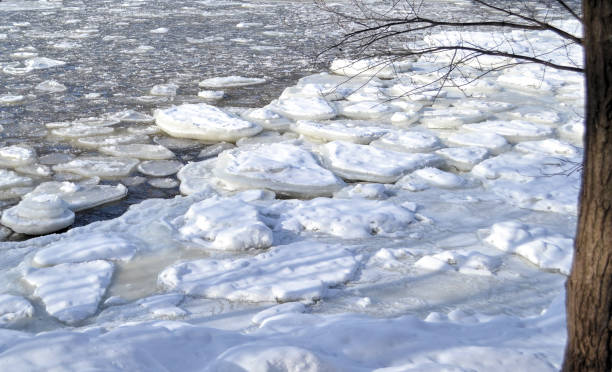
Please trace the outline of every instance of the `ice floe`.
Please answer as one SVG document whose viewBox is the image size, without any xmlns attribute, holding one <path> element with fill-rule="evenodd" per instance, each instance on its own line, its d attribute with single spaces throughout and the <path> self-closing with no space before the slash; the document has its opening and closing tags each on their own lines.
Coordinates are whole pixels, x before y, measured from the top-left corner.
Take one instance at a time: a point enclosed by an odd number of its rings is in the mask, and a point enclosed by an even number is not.
<svg viewBox="0 0 612 372">
<path fill-rule="evenodd" d="M 214 170 L 214 175 L 230 185 L 240 189 L 262 188 L 270 190 L 283 195 L 309 197 L 329 195 L 343 187 L 344 183 L 328 170 L 322 167 L 310 152 L 294 145 L 284 144 L 272 144 L 270 145 L 256 145 L 252 147 L 228 150 L 220 154 Z"/>
<path fill-rule="evenodd" d="M 16 167 L 28 165 L 33 163 L 37 160 L 36 152 L 34 149 L 28 146 L 20 145 L 14 145 L 12 146 L 0 147 L 0 167 Z"/>
<path fill-rule="evenodd" d="M 435 153 L 445 159 L 447 166 L 463 171 L 469 171 L 477 164 L 481 162 L 489 156 L 489 153 L 487 149 L 483 147 L 469 146 L 471 147 L 461 147 L 445 148 L 435 151 Z"/>
<path fill-rule="evenodd" d="M 180 232 L 183 237 L 201 244 L 206 247 L 223 250 L 240 250 L 269 248 L 273 243 L 274 239 L 272 231 L 263 221 L 257 208 L 243 201 L 234 199 L 220 199 L 212 197 L 191 206 L 184 217 L 184 226 L 180 227 Z"/>
<path fill-rule="evenodd" d="M 412 67 L 412 63 L 409 61 L 400 61 L 381 58 L 377 58 L 367 59 L 366 58 L 356 60 L 338 59 L 334 60 L 329 69 L 336 74 L 345 75 L 350 77 L 355 76 L 363 76 L 365 77 L 374 76 L 382 78 L 392 78 L 396 77 L 398 73 L 407 71 Z"/>
<path fill-rule="evenodd" d="M 446 140 L 449 144 L 457 146 L 476 147 L 480 147 L 485 148 L 493 154 L 497 154 L 510 149 L 510 146 L 504 137 L 494 133 L 484 132 L 460 132 L 451 134 Z"/>
<path fill-rule="evenodd" d="M 529 226 L 516 221 L 508 221 L 495 224 L 492 226 L 490 235 L 483 240 L 501 250 L 520 255 L 537 265 L 545 269 L 556 269 L 569 276 L 573 254 L 574 240 L 559 234 L 550 234 L 543 228 Z"/>
<path fill-rule="evenodd" d="M 321 146 L 319 150 L 323 158 L 324 164 L 331 170 L 345 179 L 387 183 L 391 183 L 396 181 L 405 174 L 422 167 L 439 165 L 443 161 L 438 156 L 431 154 L 410 154 L 381 149 L 366 145 L 362 145 L 341 141 L 334 141 Z"/>
<path fill-rule="evenodd" d="M 423 168 L 401 178 L 396 184 L 405 189 L 412 191 L 421 191 L 431 187 L 435 187 L 449 189 L 459 188 L 466 185 L 467 181 L 462 177 L 458 175 L 440 170 L 436 168 L 426 167 L 428 168 Z"/>
<path fill-rule="evenodd" d="M 124 144 L 105 146 L 100 147 L 99 151 L 104 154 L 120 157 L 127 157 L 151 160 L 167 160 L 175 157 L 174 153 L 165 147 L 160 145 L 146 144 Z"/>
<path fill-rule="evenodd" d="M 237 76 L 229 76 L 225 77 L 217 77 L 206 79 L 200 82 L 199 86 L 203 88 L 210 88 L 214 89 L 231 88 L 247 86 L 263 84 L 266 82 L 266 79 L 260 78 L 253 78 Z"/>
<path fill-rule="evenodd" d="M 172 136 L 183 138 L 192 138 L 207 141 L 227 141 L 234 142 L 240 138 L 255 135 L 261 131 L 262 127 L 258 125 L 244 120 L 216 107 L 202 103 L 200 104 L 186 104 L 169 108 L 164 110 L 156 110 L 154 115 L 158 126 L 167 133 Z"/>
<path fill-rule="evenodd" d="M 0 219 L 0 223 L 10 228 L 14 231 L 30 235 L 41 235 L 60 230 L 71 225 L 74 221 L 75 217 L 74 213 L 68 208 L 68 204 L 62 199 L 56 195 L 35 195 L 25 198 L 17 205 L 4 211 Z"/>
<path fill-rule="evenodd" d="M 66 181 L 62 182 L 53 181 L 49 182 L 44 182 L 39 185 L 32 191 L 28 194 L 29 196 L 44 195 L 57 195 L 67 203 L 68 208 L 75 212 L 93 208 L 100 205 L 122 199 L 127 195 L 128 191 L 126 187 L 121 184 L 115 186 L 109 185 L 83 184 L 78 184 Z"/>
<path fill-rule="evenodd" d="M 146 175 L 157 177 L 163 177 L 175 174 L 184 166 L 181 162 L 174 160 L 151 160 L 149 161 L 144 161 L 138 165 L 138 170 L 142 173 Z"/>
<path fill-rule="evenodd" d="M 105 261 L 98 260 L 89 262 L 60 264 L 52 267 L 36 269 L 31 269 L 24 275 L 24 280 L 35 288 L 33 295 L 42 300 L 48 313 L 63 322 L 70 324 L 78 323 L 94 314 L 111 281 L 114 270 L 113 264 Z"/>
<path fill-rule="evenodd" d="M 413 153 L 430 152 L 438 149 L 443 146 L 439 138 L 430 133 L 419 131 L 402 131 L 394 130 L 387 133 L 380 138 L 372 142 L 371 145 L 375 147 L 396 151 Z"/>
<path fill-rule="evenodd" d="M 248 258 L 232 259 L 205 259 L 176 264 L 162 271 L 157 280 L 163 288 L 180 291 L 193 296 L 204 296 L 210 298 L 223 298 L 236 301 L 275 301 L 282 302 L 300 300 L 313 300 L 325 297 L 329 287 L 343 283 L 353 278 L 356 272 L 359 262 L 350 250 L 339 246 L 309 242 L 272 247 L 269 251 Z M 320 263 L 314 266 L 309 262 L 314 258 Z"/>
<path fill-rule="evenodd" d="M 42 91 L 53 93 L 57 93 L 66 91 L 67 87 L 57 81 L 53 80 L 47 80 L 36 85 L 35 89 Z"/>
<path fill-rule="evenodd" d="M 296 232 L 307 231 L 332 235 L 345 239 L 354 239 L 365 238 L 376 235 L 391 235 L 405 232 L 410 224 L 416 221 L 414 214 L 410 211 L 389 201 L 382 201 L 363 199 L 341 199 L 317 198 L 303 203 L 281 215 L 278 226 L 283 229 Z"/>
<path fill-rule="evenodd" d="M 299 121 L 291 125 L 291 130 L 297 133 L 307 136 L 327 141 L 340 140 L 362 144 L 367 144 L 388 132 L 388 130 L 374 126 L 370 127 L 357 125 L 344 121 L 317 122 L 309 121 Z"/>
<path fill-rule="evenodd" d="M 337 113 L 336 109 L 327 101 L 325 99 L 317 97 L 291 97 L 289 98 L 283 98 L 273 101 L 269 106 L 270 109 L 294 120 L 325 120 L 334 118 Z"/>
<path fill-rule="evenodd" d="M 524 121 L 517 120 L 505 121 L 496 120 L 473 124 L 466 124 L 461 127 L 472 132 L 485 132 L 494 133 L 503 136 L 509 141 L 514 143 L 517 142 L 542 139 L 550 137 L 554 134 L 554 130 L 550 127 L 539 125 Z"/>
<path fill-rule="evenodd" d="M 129 175 L 139 162 L 137 159 L 130 158 L 106 157 L 99 156 L 97 157 L 82 157 L 76 158 L 66 163 L 58 164 L 52 167 L 54 171 L 70 172 L 87 177 L 92 177 L 96 176 L 109 178 L 116 177 L 124 177 Z"/>
</svg>

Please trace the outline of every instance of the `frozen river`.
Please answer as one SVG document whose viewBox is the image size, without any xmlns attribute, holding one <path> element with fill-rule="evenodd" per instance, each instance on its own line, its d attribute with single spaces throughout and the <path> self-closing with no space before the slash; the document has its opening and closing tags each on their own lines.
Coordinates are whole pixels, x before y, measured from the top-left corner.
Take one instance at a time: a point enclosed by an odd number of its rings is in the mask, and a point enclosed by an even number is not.
<svg viewBox="0 0 612 372">
<path fill-rule="evenodd" d="M 471 80 L 499 60 L 474 60 L 448 76 L 458 86 L 439 86 L 451 55 L 398 61 L 392 67 L 371 69 L 376 60 L 313 59 L 338 32 L 337 25 L 309 1 L 172 1 L 122 0 L 92 1 L 0 1 L 0 213 L 0 364 L 15 370 L 148 370 L 265 371 L 558 370 L 565 340 L 563 287 L 570 268 L 582 155 L 583 81 L 579 74 L 521 65 Z M 511 47 L 528 52 L 553 51 L 550 58 L 573 63 L 582 59 L 581 49 L 559 49 L 554 34 L 534 33 L 496 34 L 476 32 L 464 35 L 470 43 Z M 434 33 L 415 42 L 430 46 L 454 38 L 453 33 Z M 462 1 L 442 2 L 436 10 L 458 14 L 465 9 Z M 576 23 L 567 21 L 561 26 L 575 31 Z"/>
</svg>

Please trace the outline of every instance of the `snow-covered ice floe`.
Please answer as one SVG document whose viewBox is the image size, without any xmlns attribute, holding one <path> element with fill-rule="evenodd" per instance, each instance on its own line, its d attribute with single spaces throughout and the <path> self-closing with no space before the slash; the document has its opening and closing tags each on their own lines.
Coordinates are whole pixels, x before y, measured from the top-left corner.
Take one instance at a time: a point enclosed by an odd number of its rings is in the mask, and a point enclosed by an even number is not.
<svg viewBox="0 0 612 372">
<path fill-rule="evenodd" d="M 266 252 L 249 258 L 235 259 L 205 259 L 176 264 L 161 272 L 158 279 L 162 287 L 183 292 L 190 295 L 245 301 L 275 301 L 314 300 L 324 297 L 329 287 L 348 281 L 355 275 L 359 262 L 348 248 L 318 243 L 305 242 L 274 247 Z M 312 259 L 319 261 L 319 265 L 310 265 Z"/>
<path fill-rule="evenodd" d="M 213 142 L 226 141 L 234 142 L 240 138 L 254 135 L 260 132 L 263 128 L 256 124 L 244 120 L 218 108 L 204 103 L 198 104 L 186 104 L 169 108 L 164 110 L 156 110 L 154 115 L 158 126 L 167 133 L 172 136 L 183 138 L 190 138 Z"/>
<path fill-rule="evenodd" d="M 253 78 L 238 76 L 229 76 L 225 77 L 217 77 L 206 79 L 200 82 L 199 86 L 203 88 L 210 88 L 214 89 L 231 88 L 247 86 L 263 84 L 266 82 L 266 79 L 260 78 Z"/>
<path fill-rule="evenodd" d="M 381 149 L 366 145 L 362 145 L 341 141 L 334 141 L 321 146 L 320 151 L 323 157 L 325 165 L 335 173 L 346 179 L 376 182 L 390 183 L 394 182 L 407 173 L 422 167 L 439 165 L 443 162 L 438 156 L 431 154 L 410 154 Z"/>
<path fill-rule="evenodd" d="M 330 171 L 322 167 L 310 152 L 294 145 L 284 144 L 272 144 L 270 145 L 258 145 L 251 147 L 228 150 L 220 154 L 213 171 L 214 175 L 237 189 L 264 188 L 284 195 L 308 197 L 330 195 L 341 188 L 345 184 Z"/>
</svg>

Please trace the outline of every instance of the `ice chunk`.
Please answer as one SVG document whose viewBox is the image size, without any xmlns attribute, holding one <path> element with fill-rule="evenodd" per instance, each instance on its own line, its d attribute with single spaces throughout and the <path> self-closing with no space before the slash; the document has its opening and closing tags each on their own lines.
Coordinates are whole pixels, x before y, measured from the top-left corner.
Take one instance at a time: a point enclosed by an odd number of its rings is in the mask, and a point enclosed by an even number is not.
<svg viewBox="0 0 612 372">
<path fill-rule="evenodd" d="M 93 177 L 97 176 L 102 177 L 124 177 L 129 175 L 139 162 L 137 159 L 129 158 L 105 157 L 81 157 L 70 161 L 70 162 L 59 164 L 52 167 L 54 171 L 75 173 L 87 177 Z"/>
<path fill-rule="evenodd" d="M 98 310 L 98 305 L 111 281 L 114 269 L 113 264 L 99 260 L 90 262 L 62 264 L 48 268 L 33 269 L 24 276 L 25 281 L 36 287 L 34 295 L 42 300 L 48 313 L 63 322 L 70 324 L 75 324 L 94 314 Z"/>
<path fill-rule="evenodd" d="M 430 186 L 434 187 L 450 189 L 459 188 L 465 185 L 467 182 L 464 178 L 452 173 L 442 171 L 436 168 L 427 168 L 420 169 L 400 179 L 397 183 L 397 185 L 402 187 L 411 191 L 420 191 L 429 188 Z"/>
<path fill-rule="evenodd" d="M 501 250 L 508 252 L 515 253 L 524 257 L 535 264 L 545 269 L 557 269 L 564 274 L 569 275 L 571 268 L 573 253 L 573 239 L 568 238 L 557 234 L 549 234 L 544 228 L 530 228 L 529 226 L 516 221 L 507 221 L 505 222 L 497 223 L 492 226 L 490 235 L 483 240 L 489 244 Z"/>
<path fill-rule="evenodd" d="M 152 178 L 147 181 L 148 184 L 156 188 L 165 189 L 169 189 L 174 188 L 179 186 L 179 182 L 176 180 L 172 178 Z"/>
<path fill-rule="evenodd" d="M 446 148 L 438 150 L 435 153 L 445 159 L 447 165 L 455 168 L 461 171 L 469 171 L 477 164 L 481 162 L 488 157 L 489 153 L 486 148 L 478 147 L 464 147 Z"/>
<path fill-rule="evenodd" d="M 426 132 L 410 131 L 391 131 L 370 144 L 375 147 L 397 151 L 415 153 L 430 152 L 443 146 L 438 137 L 432 134 Z"/>
<path fill-rule="evenodd" d="M 462 99 L 453 103 L 454 108 L 455 107 L 480 110 L 486 112 L 493 113 L 497 113 L 513 109 L 515 105 L 505 102 L 498 101 L 480 100 L 470 100 Z"/>
<path fill-rule="evenodd" d="M 484 120 L 490 115 L 480 110 L 453 107 L 451 108 L 428 110 L 424 111 L 420 120 L 422 124 L 429 128 L 443 129 L 456 128 L 463 124 L 472 123 Z"/>
<path fill-rule="evenodd" d="M 389 131 L 378 127 L 357 126 L 348 122 L 340 122 L 336 121 L 326 122 L 300 121 L 290 126 L 293 131 L 303 135 L 329 141 L 340 140 L 362 144 L 368 144 L 373 140 L 380 137 Z"/>
<path fill-rule="evenodd" d="M 0 96 L 0 106 L 4 106 L 15 105 L 19 104 L 25 101 L 26 97 L 22 95 L 2 95 L 4 96 Z"/>
<path fill-rule="evenodd" d="M 321 371 L 338 371 L 340 367 L 337 367 L 331 362 L 315 351 L 306 347 L 289 345 L 279 341 L 263 344 L 243 344 L 230 349 L 223 353 L 209 365 L 210 371 L 221 371 L 226 370 L 226 366 L 230 365 L 238 371 L 261 372 L 271 372 L 270 365 L 277 371 L 306 371 L 310 372 Z"/>
<path fill-rule="evenodd" d="M 22 176 L 12 171 L 0 168 L 0 190 L 8 189 L 9 188 L 14 187 L 27 186 L 31 185 L 33 181 L 30 177 Z"/>
<path fill-rule="evenodd" d="M 229 76 L 225 77 L 217 77 L 206 79 L 200 82 L 199 86 L 203 88 L 219 89 L 226 88 L 231 88 L 247 86 L 263 84 L 266 83 L 266 79 L 260 78 L 253 78 L 237 76 Z"/>
<path fill-rule="evenodd" d="M 35 89 L 47 92 L 54 93 L 63 92 L 67 90 L 66 86 L 54 80 L 48 80 L 43 82 L 36 85 Z"/>
<path fill-rule="evenodd" d="M 495 133 L 468 132 L 466 133 L 455 133 L 448 137 L 447 142 L 452 145 L 473 147 L 481 147 L 485 148 L 494 154 L 498 154 L 510 148 L 508 143 L 505 138 Z"/>
<path fill-rule="evenodd" d="M 79 138 L 75 141 L 77 145 L 79 145 L 85 148 L 96 148 L 104 146 L 110 146 L 123 144 L 138 143 L 144 143 L 149 142 L 149 136 L 142 134 L 119 134 L 117 135 L 100 136 L 86 137 Z"/>
<path fill-rule="evenodd" d="M 162 27 L 160 28 L 158 28 L 150 30 L 149 32 L 155 34 L 164 34 L 168 32 L 169 31 L 168 28 Z"/>
<path fill-rule="evenodd" d="M 269 106 L 270 109 L 294 120 L 324 120 L 331 119 L 336 116 L 336 110 L 329 102 L 322 98 L 318 97 L 290 97 L 273 101 Z"/>
<path fill-rule="evenodd" d="M 361 183 L 357 184 L 350 185 L 340 190 L 334 194 L 334 198 L 361 198 L 377 200 L 383 200 L 389 198 L 391 195 L 391 193 L 387 186 L 383 184 L 369 183 Z"/>
<path fill-rule="evenodd" d="M 61 182 L 54 181 L 41 183 L 28 196 L 41 195 L 57 195 L 63 199 L 71 210 L 76 212 L 88 209 L 107 203 L 121 199 L 127 195 L 128 191 L 124 185 L 120 184 L 115 186 L 109 185 L 76 184 L 71 182 Z"/>
<path fill-rule="evenodd" d="M 171 83 L 167 84 L 162 84 L 156 85 L 151 88 L 150 93 L 151 95 L 164 96 L 175 96 L 178 88 L 179 88 L 179 86 L 175 84 Z"/>
<path fill-rule="evenodd" d="M 99 260 L 109 260 L 130 261 L 140 248 L 134 238 L 118 233 L 81 233 L 55 242 L 43 248 L 36 253 L 33 258 L 33 262 L 37 265 L 42 266 L 50 266 L 65 263 L 75 263 Z"/>
<path fill-rule="evenodd" d="M 218 159 L 208 159 L 203 161 L 190 163 L 186 165 L 178 172 L 177 177 L 181 181 L 180 186 L 180 192 L 185 195 L 189 195 L 202 192 L 208 194 L 214 194 L 216 189 L 226 189 L 225 184 L 218 180 L 213 173 L 213 169 Z"/>
<path fill-rule="evenodd" d="M 562 122 L 562 118 L 559 112 L 541 107 L 534 107 L 526 106 L 510 111 L 508 111 L 507 115 L 516 119 L 535 123 L 539 123 L 551 125 L 558 124 Z"/>
<path fill-rule="evenodd" d="M 522 142 L 515 146 L 515 150 L 527 153 L 536 153 L 554 156 L 560 156 L 573 158 L 580 154 L 577 148 L 571 145 L 555 139 L 545 139 L 547 140 Z"/>
<path fill-rule="evenodd" d="M 34 308 L 29 301 L 22 297 L 8 294 L 0 294 L 0 328 L 10 326 L 20 321 L 30 318 L 34 315 Z"/>
<path fill-rule="evenodd" d="M 345 104 L 340 105 L 339 111 L 341 115 L 354 119 L 379 119 L 398 111 L 398 108 L 388 104 L 375 101 L 361 101 L 361 102 Z"/>
<path fill-rule="evenodd" d="M 226 250 L 245 250 L 254 248 L 259 249 L 271 247 L 273 240 L 273 232 L 264 224 L 257 208 L 243 201 L 234 199 L 224 199 L 212 197 L 192 205 L 184 217 L 185 225 L 180 228 L 180 232 L 185 238 L 215 249 Z"/>
<path fill-rule="evenodd" d="M 332 173 L 321 166 L 310 152 L 294 145 L 277 143 L 268 145 L 256 145 L 252 147 L 228 150 L 219 155 L 218 160 L 213 172 L 219 178 L 237 188 L 243 189 L 262 188 L 267 189 L 283 195 L 312 197 L 326 195 L 330 195 L 345 184 Z"/>
<path fill-rule="evenodd" d="M 164 288 L 181 291 L 188 295 L 201 296 L 212 298 L 225 298 L 232 301 L 274 301 L 283 302 L 301 300 L 312 300 L 322 298 L 327 294 L 328 288 L 352 279 L 356 273 L 359 263 L 351 251 L 340 246 L 309 242 L 301 242 L 293 244 L 273 247 L 268 251 L 252 257 L 223 259 L 218 260 L 206 259 L 176 264 L 162 271 L 158 278 L 158 283 Z"/>
<path fill-rule="evenodd" d="M 150 161 L 144 161 L 138 165 L 138 170 L 142 173 L 146 175 L 157 177 L 163 177 L 171 175 L 176 173 L 184 166 L 181 162 L 174 160 L 152 160 Z"/>
<path fill-rule="evenodd" d="M 164 110 L 156 110 L 154 115 L 156 119 L 156 124 L 166 132 L 172 136 L 183 138 L 191 138 L 209 141 L 227 141 L 234 142 L 240 138 L 254 135 L 260 132 L 263 128 L 258 125 L 239 118 L 216 107 L 202 103 L 198 104 L 186 104 L 169 108 Z"/>
<path fill-rule="evenodd" d="M 474 132 L 482 133 L 483 132 L 494 133 L 504 137 L 511 142 L 517 142 L 533 140 L 539 140 L 553 135 L 554 131 L 552 128 L 535 124 L 529 122 L 517 120 L 507 121 L 502 121 L 497 120 L 493 121 L 487 121 L 482 123 L 472 124 L 466 124 L 461 127 L 465 129 Z"/>
<path fill-rule="evenodd" d="M 386 183 L 393 183 L 405 174 L 419 168 L 440 164 L 441 160 L 438 156 L 431 154 L 410 154 L 381 149 L 366 145 L 361 145 L 340 141 L 334 141 L 321 146 L 320 150 L 326 167 L 342 177 L 347 179 Z"/>
<path fill-rule="evenodd" d="M 366 77 L 375 76 L 388 79 L 395 78 L 398 73 L 407 71 L 412 67 L 412 63 L 409 61 L 398 61 L 394 59 L 375 58 L 365 59 L 358 59 L 360 60 L 335 59 L 330 66 L 330 70 L 334 73 L 351 77 L 356 76 L 361 76 Z"/>
<path fill-rule="evenodd" d="M 120 123 L 120 119 L 109 115 L 111 116 L 99 117 L 86 117 L 80 118 L 74 121 L 74 125 L 77 126 L 100 127 L 106 127 L 115 125 Z"/>
<path fill-rule="evenodd" d="M 4 211 L 0 220 L 2 224 L 17 232 L 32 235 L 41 235 L 60 230 L 69 226 L 74 222 L 75 217 L 74 213 L 68 207 L 66 202 L 56 195 L 35 195 L 25 198 L 17 205 Z"/>
<path fill-rule="evenodd" d="M 155 121 L 152 116 L 145 114 L 129 109 L 109 115 L 108 118 L 112 120 L 120 120 L 121 122 L 132 123 L 147 123 Z"/>
<path fill-rule="evenodd" d="M 4 72 L 11 75 L 21 75 L 26 74 L 32 71 L 37 70 L 46 69 L 55 67 L 64 66 L 67 62 L 52 59 L 44 57 L 35 57 L 25 60 L 23 63 L 23 68 L 20 62 L 11 62 L 4 66 L 3 71 Z"/>
<path fill-rule="evenodd" d="M 242 117 L 252 122 L 256 123 L 260 125 L 265 129 L 269 130 L 282 131 L 288 130 L 290 126 L 291 121 L 266 107 L 255 109 L 250 109 L 241 114 Z"/>
<path fill-rule="evenodd" d="M 559 128 L 559 133 L 561 137 L 570 141 L 582 147 L 583 145 L 583 140 L 585 129 L 584 122 L 580 121 L 574 121 L 564 125 Z"/>
<path fill-rule="evenodd" d="M 107 135 L 114 132 L 114 128 L 108 127 L 100 127 L 84 125 L 72 125 L 72 126 L 50 130 L 52 134 L 59 137 L 72 138 L 76 138 L 92 136 L 96 136 Z"/>
<path fill-rule="evenodd" d="M 392 235 L 403 232 L 415 221 L 414 214 L 406 209 L 391 202 L 363 199 L 341 199 L 317 198 L 312 200 L 301 203 L 296 207 L 281 215 L 278 227 L 288 230 L 299 232 L 304 230 L 332 235 L 346 239 L 353 239 L 366 238 L 375 235 Z"/>
<path fill-rule="evenodd" d="M 23 166 L 34 163 L 36 160 L 36 153 L 34 149 L 28 146 L 20 145 L 14 145 L 12 146 L 0 147 L 0 167 L 16 167 Z"/>
<path fill-rule="evenodd" d="M 174 158 L 174 153 L 163 146 L 150 144 L 121 144 L 119 145 L 104 146 L 99 148 L 99 151 L 104 154 L 122 157 L 129 157 L 141 159 L 162 160 Z"/>
<path fill-rule="evenodd" d="M 198 97 L 202 98 L 208 101 L 217 101 L 222 99 L 226 96 L 224 91 L 216 90 L 204 90 L 199 92 L 198 93 Z"/>
</svg>

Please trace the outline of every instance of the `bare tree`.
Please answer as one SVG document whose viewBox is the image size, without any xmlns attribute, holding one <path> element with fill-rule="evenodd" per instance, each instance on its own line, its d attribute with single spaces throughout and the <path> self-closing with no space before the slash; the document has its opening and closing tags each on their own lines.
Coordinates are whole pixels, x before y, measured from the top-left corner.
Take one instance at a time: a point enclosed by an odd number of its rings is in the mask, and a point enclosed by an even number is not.
<svg viewBox="0 0 612 372">
<path fill-rule="evenodd" d="M 517 64 L 530 63 L 556 69 L 584 73 L 586 82 L 585 152 L 582 169 L 582 183 L 573 267 L 567 286 L 568 341 L 563 367 L 563 371 L 612 371 L 612 0 L 585 0 L 580 3 L 568 0 L 519 1 L 465 0 L 454 10 L 446 8 L 436 14 L 431 5 L 436 1 L 414 0 L 398 0 L 378 1 L 352 0 L 350 11 L 323 0 L 315 0 L 318 5 L 328 11 L 341 28 L 343 35 L 326 52 L 340 52 L 365 58 L 378 57 L 380 61 L 369 68 L 380 68 L 395 60 L 409 57 L 446 56 L 446 71 L 439 82 L 442 86 L 452 84 L 453 73 L 484 56 L 503 57 L 507 62 L 494 66 L 483 66 L 482 74 Z M 556 36 L 558 43 L 555 47 L 542 50 L 537 44 L 525 49 L 515 48 L 511 37 L 488 44 L 473 42 L 468 35 L 472 31 L 494 31 L 496 35 L 507 35 L 514 31 L 546 31 Z M 430 33 L 443 30 L 460 36 L 423 44 L 419 42 Z M 583 26 L 584 32 L 570 32 L 559 25 L 558 18 L 572 18 Z M 559 51 L 568 51 L 572 48 L 584 48 L 584 60 L 574 62 L 568 52 L 568 58 L 559 58 Z"/>
</svg>

